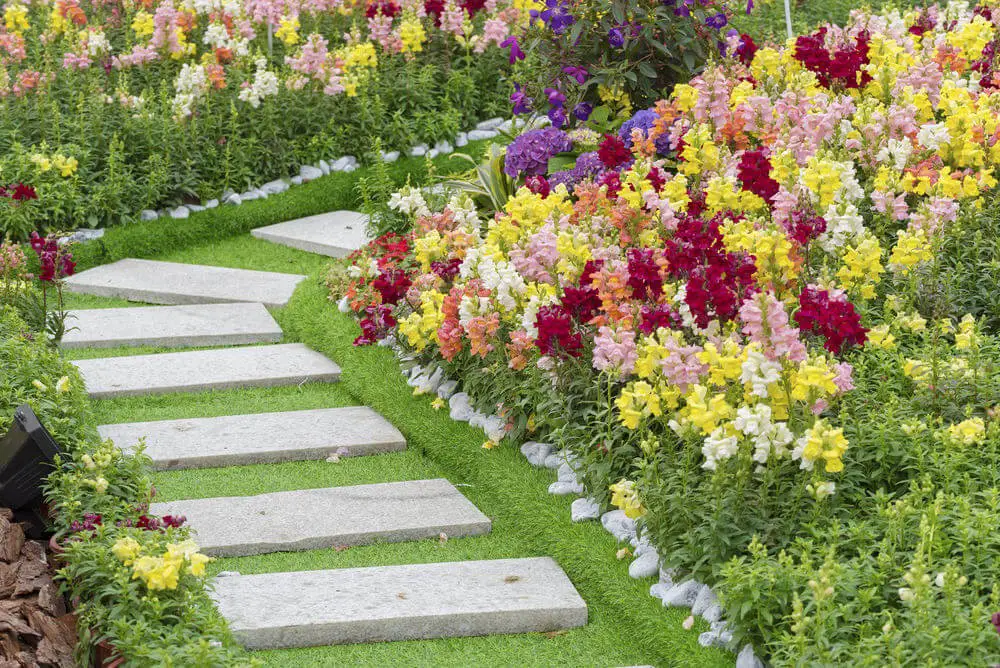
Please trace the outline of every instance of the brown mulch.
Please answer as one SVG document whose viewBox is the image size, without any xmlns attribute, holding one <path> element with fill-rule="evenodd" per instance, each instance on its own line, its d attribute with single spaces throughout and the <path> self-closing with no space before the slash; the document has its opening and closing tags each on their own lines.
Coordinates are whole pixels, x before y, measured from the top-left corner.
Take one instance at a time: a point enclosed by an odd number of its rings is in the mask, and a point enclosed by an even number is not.
<svg viewBox="0 0 1000 668">
<path fill-rule="evenodd" d="M 45 543 L 26 540 L 22 527 L 13 521 L 13 512 L 0 507 L 0 668 L 25 668 L 39 666 L 43 668 L 74 668 L 73 652 L 77 639 L 75 616 L 67 613 L 65 601 L 53 579 L 53 570 L 47 559 Z"/>
</svg>

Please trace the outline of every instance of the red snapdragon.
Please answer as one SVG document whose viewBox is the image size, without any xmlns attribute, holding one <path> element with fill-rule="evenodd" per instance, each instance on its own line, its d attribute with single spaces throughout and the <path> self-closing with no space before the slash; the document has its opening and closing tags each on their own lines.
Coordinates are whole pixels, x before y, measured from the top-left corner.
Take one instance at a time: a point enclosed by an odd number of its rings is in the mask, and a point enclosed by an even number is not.
<svg viewBox="0 0 1000 668">
<path fill-rule="evenodd" d="M 828 291 L 808 285 L 799 296 L 800 308 L 795 315 L 795 320 L 803 332 L 809 332 L 824 338 L 824 348 L 836 355 L 849 346 L 862 346 L 866 340 L 867 329 L 862 326 L 860 317 L 853 305 L 843 294 L 834 296 Z"/>
</svg>

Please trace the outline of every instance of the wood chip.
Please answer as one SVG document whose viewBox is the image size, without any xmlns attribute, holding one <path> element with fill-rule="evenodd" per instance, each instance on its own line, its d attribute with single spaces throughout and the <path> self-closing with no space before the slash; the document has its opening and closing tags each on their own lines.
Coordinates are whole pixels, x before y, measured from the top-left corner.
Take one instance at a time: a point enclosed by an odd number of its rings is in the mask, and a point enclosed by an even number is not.
<svg viewBox="0 0 1000 668">
<path fill-rule="evenodd" d="M 21 552 L 25 539 L 23 528 L 5 517 L 0 516 L 0 560 L 9 563 L 17 560 Z"/>
</svg>

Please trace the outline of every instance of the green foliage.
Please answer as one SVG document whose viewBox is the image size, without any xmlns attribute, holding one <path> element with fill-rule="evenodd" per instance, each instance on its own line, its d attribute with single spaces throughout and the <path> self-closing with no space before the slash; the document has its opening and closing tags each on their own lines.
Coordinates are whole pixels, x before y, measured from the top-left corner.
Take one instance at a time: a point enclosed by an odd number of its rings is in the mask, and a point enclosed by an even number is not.
<svg viewBox="0 0 1000 668">
<path fill-rule="evenodd" d="M 472 196 L 480 210 L 488 214 L 492 212 L 501 211 L 509 199 L 514 196 L 518 187 L 517 180 L 507 175 L 504 170 L 505 148 L 491 143 L 486 155 L 480 162 L 466 154 L 456 154 L 456 157 L 468 162 L 472 167 L 472 172 L 464 178 L 447 180 L 444 185 L 449 188 L 465 192 Z"/>
<path fill-rule="evenodd" d="M 564 118 L 581 102 L 610 104 L 616 112 L 628 113 L 631 109 L 649 106 L 665 95 L 675 83 L 686 81 L 698 71 L 717 48 L 715 30 L 706 27 L 706 17 L 733 13 L 727 3 L 714 1 L 690 4 L 690 16 L 680 16 L 670 3 L 629 0 L 584 0 L 580 2 L 549 4 L 549 10 L 571 12 L 574 21 L 563 30 L 540 21 L 534 23 L 522 40 L 522 48 L 529 56 L 515 71 L 514 81 L 522 82 L 527 95 L 535 101 L 537 111 L 545 113 L 546 89 L 557 88 L 566 96 Z M 567 67 L 583 69 L 582 82 L 566 71 Z"/>
<path fill-rule="evenodd" d="M 25 239 L 33 231 L 45 232 L 135 222 L 140 211 L 216 198 L 227 188 L 237 191 L 297 172 L 299 166 L 337 155 L 355 154 L 377 136 L 386 150 L 404 150 L 416 143 L 452 139 L 459 130 L 507 110 L 507 82 L 496 74 L 504 68 L 504 54 L 496 47 L 471 59 L 452 55 L 440 39 L 428 43 L 419 60 L 409 60 L 400 55 L 382 54 L 374 74 L 358 88 L 356 96 L 331 96 L 310 88 L 296 90 L 282 85 L 256 109 L 237 99 L 241 80 L 252 79 L 253 73 L 232 65 L 228 87 L 201 100 L 195 117 L 175 119 L 172 85 L 181 64 L 170 61 L 142 68 L 123 68 L 106 75 L 101 66 L 79 71 L 63 70 L 44 94 L 4 97 L 0 104 L 0 175 L 4 184 L 22 182 L 34 186 L 39 199 L 17 203 L 0 197 L 0 238 Z M 77 167 L 63 171 L 54 163 L 59 156 L 76 161 Z"/>
<path fill-rule="evenodd" d="M 77 654 L 80 665 L 88 665 L 95 644 L 105 639 L 131 662 L 140 665 L 234 665 L 242 662 L 208 596 L 203 579 L 187 574 L 174 589 L 151 593 L 110 550 L 119 537 L 130 536 L 157 550 L 165 540 L 186 540 L 187 529 L 171 529 L 169 534 L 128 528 L 144 513 L 153 492 L 147 459 L 140 453 L 130 455 L 110 442 L 100 442 L 89 402 L 79 371 L 37 332 L 31 330 L 12 307 L 0 305 L 0 434 L 9 428 L 15 407 L 28 403 L 62 449 L 44 486 L 45 496 L 53 515 L 53 529 L 65 548 L 58 576 L 71 599 L 78 602 L 80 641 Z M 94 531 L 80 529 L 78 525 L 99 515 Z"/>
</svg>

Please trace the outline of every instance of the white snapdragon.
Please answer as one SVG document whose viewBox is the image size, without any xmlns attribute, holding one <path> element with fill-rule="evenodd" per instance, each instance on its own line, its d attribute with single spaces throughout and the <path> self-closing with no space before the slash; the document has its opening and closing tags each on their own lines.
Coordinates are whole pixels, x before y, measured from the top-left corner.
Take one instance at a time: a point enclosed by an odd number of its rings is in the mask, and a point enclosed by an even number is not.
<svg viewBox="0 0 1000 668">
<path fill-rule="evenodd" d="M 832 253 L 858 237 L 864 232 L 864 221 L 857 208 L 854 204 L 834 204 L 829 207 L 824 215 L 827 225 L 827 229 L 819 238 L 820 245 L 826 251 Z"/>
<path fill-rule="evenodd" d="M 209 84 L 204 66 L 185 63 L 175 81 L 176 94 L 173 100 L 173 109 L 175 118 L 180 119 L 187 118 L 192 115 L 194 106 L 198 99 L 208 90 Z"/>
<path fill-rule="evenodd" d="M 724 436 L 724 429 L 720 427 L 714 430 L 709 436 L 704 439 L 702 450 L 705 460 L 701 467 L 708 470 L 716 470 L 718 462 L 726 460 L 730 458 L 736 454 L 738 450 L 738 440 L 736 436 Z"/>
<path fill-rule="evenodd" d="M 909 140 L 895 139 L 889 139 L 886 146 L 881 149 L 876 156 L 876 161 L 880 163 L 890 163 L 895 170 L 900 172 L 906 167 L 913 150 L 912 144 Z"/>
<path fill-rule="evenodd" d="M 741 368 L 741 382 L 752 384 L 752 395 L 764 398 L 769 397 L 767 386 L 780 380 L 782 367 L 780 363 L 766 358 L 761 352 L 754 350 L 749 350 Z"/>
<path fill-rule="evenodd" d="M 267 61 L 263 57 L 256 60 L 256 69 L 253 81 L 249 83 L 244 82 L 243 87 L 238 96 L 241 101 L 248 102 L 253 108 L 259 108 L 262 99 L 278 94 L 278 78 L 275 73 L 267 70 Z"/>
<path fill-rule="evenodd" d="M 451 211 L 457 221 L 474 229 L 478 228 L 480 224 L 477 208 L 471 197 L 465 192 L 454 194 L 449 201 L 447 206 Z"/>
<path fill-rule="evenodd" d="M 429 208 L 420 190 L 409 186 L 406 186 L 391 196 L 388 204 L 390 208 L 406 215 L 417 217 L 422 217 L 432 215 Z M 476 249 L 470 249 L 471 252 Z"/>
<path fill-rule="evenodd" d="M 858 180 L 856 174 L 856 170 L 853 161 L 844 161 L 842 162 L 834 163 L 839 169 L 841 185 L 835 196 L 835 200 L 839 202 L 855 202 L 865 198 L 865 192 Z"/>
<path fill-rule="evenodd" d="M 87 52 L 92 57 L 96 57 L 111 52 L 111 45 L 109 41 L 106 37 L 103 31 L 92 29 L 87 36 Z"/>
<path fill-rule="evenodd" d="M 733 426 L 739 431 L 753 440 L 754 446 L 753 460 L 760 464 L 765 464 L 772 455 L 780 458 L 788 454 L 788 446 L 795 438 L 784 422 L 772 422 L 772 412 L 770 407 L 764 404 L 759 404 L 753 407 L 743 406 L 738 410 L 736 418 L 733 422 Z"/>
<path fill-rule="evenodd" d="M 921 127 L 917 134 L 917 139 L 919 143 L 927 149 L 936 151 L 943 145 L 949 143 L 950 139 L 950 134 L 945 124 L 941 123 L 926 124 Z"/>
</svg>

